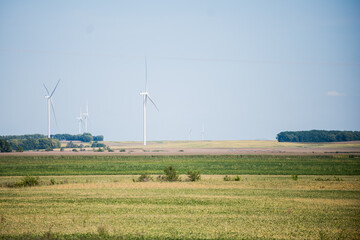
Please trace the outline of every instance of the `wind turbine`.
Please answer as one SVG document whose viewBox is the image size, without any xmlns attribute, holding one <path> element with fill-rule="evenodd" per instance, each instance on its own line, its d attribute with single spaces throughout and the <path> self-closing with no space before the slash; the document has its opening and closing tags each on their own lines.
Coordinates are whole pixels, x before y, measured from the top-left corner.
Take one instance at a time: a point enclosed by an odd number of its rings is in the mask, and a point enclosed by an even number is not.
<svg viewBox="0 0 360 240">
<path fill-rule="evenodd" d="M 87 103 L 86 107 L 86 111 L 87 112 L 83 113 L 84 121 L 84 132 L 87 133 L 88 132 L 87 123 L 89 114 L 88 113 L 88 103 Z"/>
<path fill-rule="evenodd" d="M 48 117 L 48 138 L 50 138 L 50 106 L 51 106 L 54 116 L 55 121 L 57 122 L 56 119 L 56 117 L 52 101 L 51 99 L 60 81 L 60 79 L 59 79 L 56 85 L 51 94 L 49 92 L 47 88 L 44 83 L 43 85 L 47 93 L 48 94 L 44 97 L 47 99 Z"/>
<path fill-rule="evenodd" d="M 76 118 L 78 122 L 78 133 L 81 134 L 81 130 L 83 118 L 82 117 L 82 112 L 80 108 L 80 113 L 79 117 Z"/>
<path fill-rule="evenodd" d="M 140 95 L 143 95 L 143 141 L 144 147 L 146 144 L 146 108 L 147 100 L 149 99 L 153 104 L 157 110 L 158 111 L 159 111 L 158 107 L 156 105 L 152 99 L 151 99 L 147 90 L 147 60 L 145 56 L 145 91 L 141 92 L 140 91 Z"/>
<path fill-rule="evenodd" d="M 205 135 L 204 123 L 202 126 L 201 137 L 202 135 L 202 141 L 204 141 L 204 133 Z"/>
</svg>

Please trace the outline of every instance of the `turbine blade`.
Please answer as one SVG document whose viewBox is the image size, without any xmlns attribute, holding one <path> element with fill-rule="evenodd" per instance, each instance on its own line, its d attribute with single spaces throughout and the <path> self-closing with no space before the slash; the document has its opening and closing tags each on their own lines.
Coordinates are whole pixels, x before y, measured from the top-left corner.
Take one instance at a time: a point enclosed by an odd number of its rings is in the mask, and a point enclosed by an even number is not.
<svg viewBox="0 0 360 240">
<path fill-rule="evenodd" d="M 153 104 L 159 113 L 159 110 L 155 103 L 154 102 L 150 97 L 150 96 L 147 95 L 147 96 L 149 99 Z"/>
<path fill-rule="evenodd" d="M 44 83 L 43 84 L 43 85 L 48 95 L 50 95 L 48 90 Z"/>
<path fill-rule="evenodd" d="M 61 79 L 59 79 L 53 91 L 50 96 L 51 98 L 54 93 Z"/>
<path fill-rule="evenodd" d="M 145 56 L 145 92 L 147 92 L 147 59 Z"/>
<path fill-rule="evenodd" d="M 50 102 L 54 117 L 56 125 L 57 126 L 58 126 L 55 112 L 53 104 L 51 99 L 50 97 Z"/>
</svg>

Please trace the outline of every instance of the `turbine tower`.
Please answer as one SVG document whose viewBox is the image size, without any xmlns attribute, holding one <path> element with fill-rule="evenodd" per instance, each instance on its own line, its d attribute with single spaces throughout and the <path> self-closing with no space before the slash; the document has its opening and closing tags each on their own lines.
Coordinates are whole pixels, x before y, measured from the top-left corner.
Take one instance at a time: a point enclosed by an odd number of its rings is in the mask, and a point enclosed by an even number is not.
<svg viewBox="0 0 360 240">
<path fill-rule="evenodd" d="M 152 99 L 151 99 L 147 90 L 147 60 L 145 56 L 145 91 L 141 92 L 140 91 L 140 95 L 143 95 L 143 144 L 145 147 L 146 143 L 146 108 L 147 100 L 149 99 L 153 104 L 157 110 L 158 111 L 159 111 L 158 107 L 156 105 Z"/>
<path fill-rule="evenodd" d="M 48 118 L 48 138 L 50 138 L 50 106 L 51 106 L 54 116 L 55 121 L 57 122 L 56 119 L 55 111 L 53 105 L 52 101 L 52 97 L 60 81 L 60 79 L 59 79 L 56 85 L 51 94 L 49 92 L 47 88 L 44 83 L 43 85 L 47 93 L 47 95 L 45 97 L 47 100 Z"/>
<path fill-rule="evenodd" d="M 84 132 L 87 133 L 88 131 L 88 127 L 87 129 L 88 123 L 87 125 L 88 119 L 88 115 L 89 117 L 88 110 L 88 103 L 87 103 L 86 107 L 86 111 L 87 112 L 83 113 L 84 127 Z"/>
<path fill-rule="evenodd" d="M 81 107 L 80 109 L 80 113 L 79 117 L 76 118 L 78 122 L 78 133 L 81 134 L 82 120 L 83 122 Z"/>
<path fill-rule="evenodd" d="M 202 141 L 204 141 L 204 133 L 205 135 L 204 123 L 202 126 L 201 137 L 202 135 Z"/>
</svg>

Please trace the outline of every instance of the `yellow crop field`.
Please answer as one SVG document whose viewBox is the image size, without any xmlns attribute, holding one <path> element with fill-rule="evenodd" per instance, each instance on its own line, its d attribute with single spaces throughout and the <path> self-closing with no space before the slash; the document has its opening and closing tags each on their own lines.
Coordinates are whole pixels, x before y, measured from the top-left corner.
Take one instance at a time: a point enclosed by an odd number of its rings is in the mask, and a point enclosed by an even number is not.
<svg viewBox="0 0 360 240">
<path fill-rule="evenodd" d="M 294 181 L 290 175 L 276 176 L 241 175 L 239 181 L 223 182 L 223 175 L 206 175 L 198 182 L 132 182 L 133 176 L 118 176 L 72 176 L 40 177 L 42 184 L 36 187 L 20 188 L 0 187 L 0 236 L 5 239 L 38 239 L 44 237 L 64 239 L 237 239 L 360 239 L 360 176 L 300 176 Z M 0 177 L 1 184 L 17 180 L 21 177 Z M 51 178 L 55 185 L 49 185 Z"/>
</svg>

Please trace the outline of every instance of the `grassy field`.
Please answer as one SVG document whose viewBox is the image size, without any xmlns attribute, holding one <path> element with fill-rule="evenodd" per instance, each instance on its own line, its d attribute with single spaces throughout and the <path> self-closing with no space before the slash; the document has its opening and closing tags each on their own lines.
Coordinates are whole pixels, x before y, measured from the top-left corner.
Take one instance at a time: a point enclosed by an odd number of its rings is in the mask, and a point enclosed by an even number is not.
<svg viewBox="0 0 360 240">
<path fill-rule="evenodd" d="M 42 186 L 27 188 L 0 188 L 0 238 L 5 239 L 208 239 L 360 239 L 360 176 L 299 176 L 298 181 L 292 180 L 291 176 L 265 176 L 243 175 L 240 182 L 224 182 L 221 176 L 204 176 L 200 182 L 188 182 L 162 183 L 158 182 L 134 183 L 131 176 L 116 176 L 69 176 L 41 177 Z M 17 181 L 20 177 L 0 177 L 0 183 Z M 50 178 L 61 184 L 49 185 Z"/>
<path fill-rule="evenodd" d="M 148 148 L 156 148 L 160 149 L 173 148 L 185 149 L 190 148 L 256 148 L 328 148 L 332 149 L 339 148 L 356 148 L 360 149 L 360 141 L 348 142 L 319 143 L 299 143 L 283 142 L 279 142 L 275 140 L 230 140 L 228 141 L 150 141 L 147 146 L 143 146 L 141 142 L 117 141 L 119 142 L 111 141 L 105 141 L 104 144 L 117 148 L 123 148 L 127 149 L 136 148 L 140 147 L 145 149 Z"/>
<path fill-rule="evenodd" d="M 113 156 L 106 155 L 102 156 L 71 155 L 32 156 L 0 155 L 0 176 L 47 175 L 119 175 L 140 174 L 144 173 L 151 174 L 158 174 L 162 173 L 164 168 L 171 165 L 175 167 L 180 173 L 185 174 L 189 170 L 198 170 L 203 174 L 257 174 L 276 175 L 287 174 L 310 175 L 360 175 L 360 156 L 348 155 L 298 156 L 245 155 L 241 156 L 231 155 L 210 155 L 188 156 Z"/>
<path fill-rule="evenodd" d="M 360 239 L 360 155 L 335 155 L 318 156 L 232 155 L 169 156 L 73 155 L 0 155 L 0 239 L 162 239 Z M 170 165 L 174 166 L 180 173 L 185 174 L 189 170 L 200 170 L 201 174 L 205 174 L 199 182 L 133 182 L 134 175 L 143 173 L 152 174 L 154 178 Z M 40 175 L 41 185 L 34 187 L 10 188 L 25 175 Z M 222 181 L 225 174 L 241 175 L 241 181 Z M 183 181 L 187 177 L 182 175 Z"/>
</svg>

